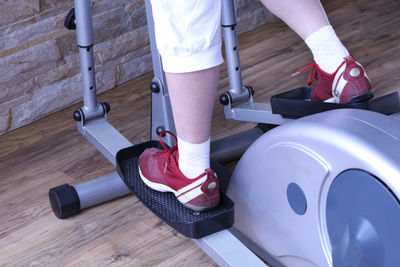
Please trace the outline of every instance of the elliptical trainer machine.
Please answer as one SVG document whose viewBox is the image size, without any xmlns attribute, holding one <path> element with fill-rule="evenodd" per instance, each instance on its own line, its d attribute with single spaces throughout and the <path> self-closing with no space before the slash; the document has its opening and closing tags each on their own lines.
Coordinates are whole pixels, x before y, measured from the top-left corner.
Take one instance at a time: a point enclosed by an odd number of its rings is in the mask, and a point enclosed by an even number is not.
<svg viewBox="0 0 400 267">
<path fill-rule="evenodd" d="M 65 184 L 49 190 L 50 203 L 57 217 L 64 218 L 77 214 L 81 210 L 133 192 L 149 209 L 179 232 L 190 238 L 220 265 L 235 266 L 262 266 L 266 265 L 255 254 L 276 266 L 396 266 L 400 261 L 397 244 L 400 239 L 400 170 L 400 115 L 400 95 L 396 93 L 363 102 L 347 104 L 317 103 L 306 101 L 310 92 L 310 88 L 300 88 L 271 97 L 271 104 L 253 102 L 254 89 L 242 84 L 236 28 L 235 4 L 233 0 L 222 0 L 223 6 L 222 22 L 228 68 L 230 87 L 220 98 L 227 119 L 263 123 L 259 127 L 212 143 L 211 151 L 212 165 L 220 178 L 222 202 L 216 209 L 208 212 L 194 212 L 185 208 L 170 194 L 153 191 L 142 184 L 137 171 L 137 158 L 146 147 L 159 146 L 158 139 L 163 130 L 175 131 L 161 59 L 156 48 L 150 2 L 146 0 L 146 8 L 154 72 L 154 78 L 151 84 L 152 98 L 151 141 L 134 146 L 107 122 L 108 103 L 97 103 L 93 54 L 93 36 L 90 0 L 74 0 L 75 8 L 70 11 L 65 22 L 67 28 L 76 29 L 82 72 L 84 106 L 74 112 L 78 130 L 84 136 L 108 159 L 117 167 L 117 172 L 74 186 Z M 245 152 L 232 175 L 218 164 L 238 157 Z M 165 143 L 172 145 L 173 139 L 165 136 Z"/>
</svg>

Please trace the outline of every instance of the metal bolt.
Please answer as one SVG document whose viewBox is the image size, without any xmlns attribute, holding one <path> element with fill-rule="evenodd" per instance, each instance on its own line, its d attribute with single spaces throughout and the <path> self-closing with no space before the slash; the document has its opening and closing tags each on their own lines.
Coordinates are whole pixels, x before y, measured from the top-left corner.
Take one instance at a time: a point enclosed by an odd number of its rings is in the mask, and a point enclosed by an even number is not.
<svg viewBox="0 0 400 267">
<path fill-rule="evenodd" d="M 156 133 L 159 137 L 161 134 L 161 133 L 165 131 L 165 128 L 162 126 L 158 126 L 156 129 Z M 165 132 L 162 136 L 163 138 L 165 136 Z"/>
</svg>

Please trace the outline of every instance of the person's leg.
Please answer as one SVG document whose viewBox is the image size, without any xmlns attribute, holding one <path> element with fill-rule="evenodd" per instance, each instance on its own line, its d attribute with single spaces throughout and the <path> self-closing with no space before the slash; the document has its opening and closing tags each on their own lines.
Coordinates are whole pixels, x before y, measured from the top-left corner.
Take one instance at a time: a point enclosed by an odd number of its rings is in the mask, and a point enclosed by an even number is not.
<svg viewBox="0 0 400 267">
<path fill-rule="evenodd" d="M 213 109 L 219 77 L 219 66 L 204 70 L 187 73 L 172 73 L 166 72 L 166 76 L 173 113 L 174 121 L 178 137 L 179 154 L 180 152 L 179 163 L 180 169 L 185 176 L 189 178 L 195 178 L 206 169 L 210 168 L 210 132 Z"/>
<path fill-rule="evenodd" d="M 304 40 L 311 34 L 324 26 L 330 25 L 329 21 L 323 8 L 319 0 L 300 0 L 302 1 L 294 0 L 260 0 L 266 8 L 274 14 L 281 19 L 291 28 Z"/>
<path fill-rule="evenodd" d="M 220 28 L 221 2 L 213 0 L 152 0 L 152 6 L 154 18 L 157 47 L 161 55 L 166 76 L 175 125 L 178 137 L 177 145 L 168 150 L 161 151 L 153 149 L 145 151 L 142 155 L 139 162 L 142 180 L 149 186 L 155 190 L 173 192 L 184 205 L 195 210 L 203 210 L 217 205 L 219 200 L 218 182 L 214 173 L 210 168 L 210 132 L 212 115 L 219 76 L 219 65 L 223 62 L 221 50 L 221 33 Z"/>
<path fill-rule="evenodd" d="M 154 18 L 158 50 L 162 56 L 163 66 L 166 76 L 175 125 L 178 137 L 178 145 L 180 149 L 179 166 L 184 175 L 193 179 L 209 167 L 210 133 L 212 114 L 219 77 L 219 66 L 223 61 L 221 53 L 221 32 L 220 27 L 221 5 L 220 1 L 210 0 L 152 0 L 153 11 L 157 14 Z"/>
<path fill-rule="evenodd" d="M 359 63 L 355 62 L 334 31 L 319 0 L 261 0 L 262 3 L 273 13 L 281 19 L 299 35 L 306 43 L 310 49 L 314 57 L 316 64 L 312 66 L 318 80 L 317 84 L 314 87 L 311 96 L 312 100 L 319 101 L 331 100 L 337 102 L 348 102 L 355 98 L 364 99 L 370 96 L 371 85 L 363 69 Z M 308 82 L 312 83 L 313 79 Z"/>
<path fill-rule="evenodd" d="M 184 140 L 191 143 L 202 143 L 208 140 L 210 133 L 211 120 L 216 93 L 217 88 L 217 84 L 219 80 L 219 66 L 218 66 L 207 69 L 188 73 L 172 73 L 166 72 L 167 83 L 169 88 L 169 92 L 173 113 L 174 121 L 178 136 Z"/>
</svg>

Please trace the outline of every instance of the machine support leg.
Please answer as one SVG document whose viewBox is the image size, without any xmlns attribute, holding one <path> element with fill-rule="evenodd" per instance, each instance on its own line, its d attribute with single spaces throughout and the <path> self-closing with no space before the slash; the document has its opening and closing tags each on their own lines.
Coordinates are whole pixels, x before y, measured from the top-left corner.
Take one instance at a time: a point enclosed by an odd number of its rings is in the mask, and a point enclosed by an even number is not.
<svg viewBox="0 0 400 267">
<path fill-rule="evenodd" d="M 92 23 L 91 4 L 91 0 L 74 0 L 75 12 L 76 24 L 77 40 L 77 44 L 79 48 L 80 59 L 83 88 L 83 93 L 84 105 L 83 109 L 88 112 L 94 112 L 98 110 L 98 105 L 96 95 L 95 72 L 94 68 L 93 49 L 93 28 Z"/>
<path fill-rule="evenodd" d="M 251 95 L 247 89 L 243 85 L 241 71 L 238 39 L 237 32 L 236 9 L 235 1 L 231 0 L 222 0 L 222 13 L 221 19 L 226 55 L 226 60 L 228 73 L 229 83 L 229 91 L 232 102 L 235 102 L 251 98 Z"/>
<path fill-rule="evenodd" d="M 74 186 L 76 191 L 79 196 L 81 210 L 100 204 L 104 203 L 111 200 L 130 194 L 131 192 L 124 183 L 117 172 L 112 173 L 80 184 Z"/>
</svg>

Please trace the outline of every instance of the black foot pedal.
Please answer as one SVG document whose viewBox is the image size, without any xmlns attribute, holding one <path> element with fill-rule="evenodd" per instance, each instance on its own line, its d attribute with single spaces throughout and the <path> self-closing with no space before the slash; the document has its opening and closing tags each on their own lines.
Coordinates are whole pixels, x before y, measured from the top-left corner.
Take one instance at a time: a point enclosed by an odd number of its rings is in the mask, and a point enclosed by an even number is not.
<svg viewBox="0 0 400 267">
<path fill-rule="evenodd" d="M 212 210 L 203 212 L 195 212 L 183 206 L 172 193 L 163 193 L 153 190 L 143 183 L 140 177 L 138 167 L 138 162 L 140 154 L 148 147 L 156 147 L 163 149 L 160 143 L 155 141 L 151 141 L 123 149 L 118 152 L 116 157 L 117 163 L 117 170 L 123 180 L 128 187 L 142 203 L 161 219 L 183 235 L 190 238 L 200 238 L 228 228 L 232 226 L 234 222 L 234 203 L 228 197 L 221 193 L 221 200 L 219 206 Z M 225 174 L 231 174 L 218 165 L 211 164 L 220 179 L 229 179 Z"/>
<path fill-rule="evenodd" d="M 310 101 L 311 88 L 307 87 L 302 87 L 290 91 L 275 95 L 270 98 L 272 111 L 275 114 L 280 114 L 284 117 L 289 118 L 298 118 L 334 109 L 345 108 L 352 108 L 369 110 L 388 115 L 400 112 L 400 97 L 398 91 L 378 98 L 371 98 L 372 94 L 368 95 L 364 95 L 361 102 L 354 101 L 350 103 L 341 104 L 337 103 L 315 102 Z M 367 96 L 368 100 L 364 97 Z"/>
</svg>

